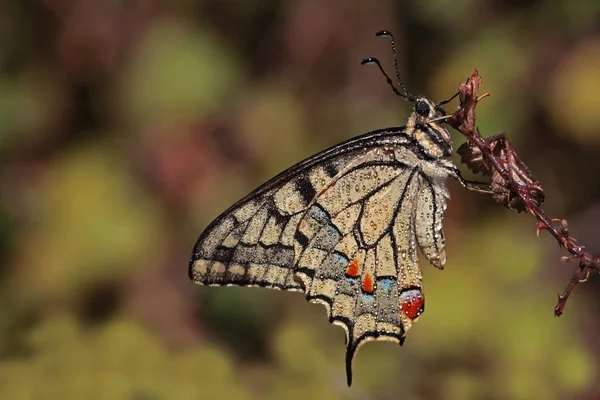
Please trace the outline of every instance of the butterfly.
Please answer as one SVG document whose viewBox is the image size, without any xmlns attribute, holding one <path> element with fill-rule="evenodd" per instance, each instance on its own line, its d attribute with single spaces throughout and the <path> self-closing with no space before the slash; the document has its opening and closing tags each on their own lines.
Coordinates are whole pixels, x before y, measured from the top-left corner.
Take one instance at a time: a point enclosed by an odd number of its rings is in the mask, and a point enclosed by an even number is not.
<svg viewBox="0 0 600 400">
<path fill-rule="evenodd" d="M 425 304 L 417 248 L 433 266 L 442 269 L 446 261 L 445 242 L 442 226 L 448 193 L 445 184 L 446 178 L 453 178 L 470 190 L 489 192 L 476 183 L 465 180 L 451 160 L 452 146 L 450 133 L 441 124 L 446 116 L 442 106 L 452 99 L 435 103 L 425 97 L 410 95 L 400 79 L 393 34 L 382 30 L 376 35 L 390 37 L 398 83 L 403 91 L 397 89 L 376 58 L 363 59 L 363 64 L 376 64 L 395 93 L 412 103 L 413 110 L 405 126 L 376 130 L 351 139 L 310 157 L 279 174 L 230 207 L 212 222 L 198 238 L 189 261 L 189 278 L 197 284 L 223 286 L 255 286 L 304 293 L 308 301 L 324 305 L 330 322 L 342 327 L 346 334 L 346 370 L 348 386 L 352 384 L 352 361 L 359 346 L 367 341 L 386 340 L 403 344 L 407 332 L 423 313 Z"/>
</svg>

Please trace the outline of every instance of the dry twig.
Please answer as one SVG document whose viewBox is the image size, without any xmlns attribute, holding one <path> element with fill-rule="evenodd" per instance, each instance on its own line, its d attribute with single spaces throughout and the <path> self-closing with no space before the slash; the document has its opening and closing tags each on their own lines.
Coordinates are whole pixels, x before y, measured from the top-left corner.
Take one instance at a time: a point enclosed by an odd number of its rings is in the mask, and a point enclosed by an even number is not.
<svg viewBox="0 0 600 400">
<path fill-rule="evenodd" d="M 538 180 L 527 166 L 518 156 L 504 132 L 484 139 L 475 125 L 476 119 L 475 108 L 478 102 L 489 94 L 489 92 L 478 98 L 477 92 L 481 84 L 481 79 L 476 69 L 471 77 L 459 87 L 460 108 L 448 118 L 447 122 L 467 137 L 467 142 L 458 149 L 462 161 L 474 172 L 492 176 L 491 186 L 494 193 L 493 197 L 499 203 L 510 209 L 531 214 L 538 220 L 537 235 L 542 230 L 547 230 L 557 241 L 560 247 L 564 248 L 572 255 L 560 258 L 565 262 L 576 261 L 578 264 L 568 285 L 563 293 L 558 295 L 558 301 L 555 307 L 555 316 L 562 315 L 567 299 L 577 284 L 586 281 L 591 271 L 600 271 L 600 255 L 593 256 L 585 251 L 585 246 L 577 245 L 575 239 L 569 235 L 567 220 L 551 219 L 545 214 L 540 206 L 544 199 L 544 192 Z M 585 278 L 581 278 L 585 271 Z"/>
</svg>

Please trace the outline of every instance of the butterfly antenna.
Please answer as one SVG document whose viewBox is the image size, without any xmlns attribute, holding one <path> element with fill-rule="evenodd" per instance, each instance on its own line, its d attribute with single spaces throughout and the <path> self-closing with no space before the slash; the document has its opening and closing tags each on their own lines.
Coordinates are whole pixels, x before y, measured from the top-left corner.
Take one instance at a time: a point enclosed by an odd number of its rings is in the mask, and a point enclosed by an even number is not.
<svg viewBox="0 0 600 400">
<path fill-rule="evenodd" d="M 372 64 L 376 64 L 381 72 L 384 76 L 385 77 L 387 82 L 390 86 L 396 95 L 403 97 L 408 98 L 405 94 L 401 93 L 394 85 L 392 79 L 387 75 L 378 59 L 374 57 L 369 57 L 362 60 L 361 65 Z"/>
<path fill-rule="evenodd" d="M 441 101 L 435 105 L 437 106 L 435 107 L 444 105 L 448 103 L 458 96 L 459 94 L 459 92 L 456 92 L 452 97 L 446 100 Z"/>
<path fill-rule="evenodd" d="M 403 83 L 400 77 L 395 44 L 395 39 L 392 33 L 387 30 L 381 30 L 376 33 L 376 36 L 381 37 L 379 36 L 384 36 L 389 38 L 391 42 L 392 51 L 395 70 L 398 83 L 404 91 L 404 96 L 410 101 L 414 101 L 414 96 L 410 95 Z"/>
<path fill-rule="evenodd" d="M 451 101 L 455 98 L 460 94 L 460 92 L 456 92 L 453 96 L 448 99 L 441 101 L 436 104 L 435 105 L 435 109 L 439 112 L 443 114 L 444 116 L 446 115 L 446 111 L 444 110 L 443 106 Z M 444 120 L 448 118 L 449 117 L 441 117 L 441 119 L 438 118 L 438 119 L 430 121 L 430 122 L 434 122 L 438 120 Z"/>
</svg>

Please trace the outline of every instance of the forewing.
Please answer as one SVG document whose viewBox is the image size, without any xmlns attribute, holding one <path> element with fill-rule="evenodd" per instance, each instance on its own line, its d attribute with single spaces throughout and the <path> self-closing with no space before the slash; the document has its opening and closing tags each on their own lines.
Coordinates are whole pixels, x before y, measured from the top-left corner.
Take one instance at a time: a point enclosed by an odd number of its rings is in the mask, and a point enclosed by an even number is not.
<svg viewBox="0 0 600 400">
<path fill-rule="evenodd" d="M 230 285 L 257 286 L 296 291 L 302 290 L 301 282 L 295 278 L 293 267 L 295 263 L 297 243 L 303 239 L 297 236 L 298 223 L 314 197 L 332 182 L 336 175 L 358 159 L 373 157 L 381 146 L 390 146 L 407 143 L 408 139 L 403 136 L 403 128 L 376 131 L 351 140 L 316 155 L 283 172 L 250 194 L 226 211 L 208 226 L 197 241 L 190 260 L 189 275 L 195 283 L 207 285 Z"/>
</svg>

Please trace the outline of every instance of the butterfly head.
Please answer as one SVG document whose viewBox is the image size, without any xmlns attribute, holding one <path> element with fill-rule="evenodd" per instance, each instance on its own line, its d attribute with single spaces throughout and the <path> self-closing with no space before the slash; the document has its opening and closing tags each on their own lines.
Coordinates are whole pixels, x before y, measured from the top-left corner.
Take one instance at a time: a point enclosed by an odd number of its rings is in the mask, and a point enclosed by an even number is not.
<svg viewBox="0 0 600 400">
<path fill-rule="evenodd" d="M 413 111 L 408 120 L 407 125 L 407 134 L 415 140 L 423 152 L 427 155 L 434 158 L 440 158 L 451 157 L 452 153 L 452 147 L 451 136 L 447 129 L 441 125 L 445 112 L 441 105 L 435 103 L 423 96 L 416 96 L 410 99 L 413 104 Z"/>
<path fill-rule="evenodd" d="M 414 96 L 410 94 L 400 78 L 396 50 L 395 39 L 391 32 L 387 30 L 381 30 L 375 35 L 389 38 L 391 44 L 396 76 L 399 88 L 395 86 L 392 80 L 386 73 L 378 59 L 374 57 L 368 57 L 362 60 L 362 64 L 376 64 L 395 94 L 406 99 L 413 104 L 413 111 L 407 123 L 407 134 L 412 137 L 425 155 L 435 159 L 452 157 L 452 152 L 451 135 L 441 124 L 446 114 L 442 106 L 454 98 L 458 93 L 449 99 L 436 104 L 430 100 L 423 96 Z"/>
</svg>

